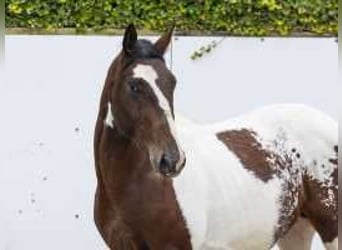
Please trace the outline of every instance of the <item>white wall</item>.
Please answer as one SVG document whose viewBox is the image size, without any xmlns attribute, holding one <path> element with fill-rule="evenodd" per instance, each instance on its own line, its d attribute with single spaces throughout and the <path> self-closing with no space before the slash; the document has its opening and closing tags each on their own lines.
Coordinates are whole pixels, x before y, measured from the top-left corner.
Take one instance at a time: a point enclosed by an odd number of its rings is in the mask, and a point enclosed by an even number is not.
<svg viewBox="0 0 342 250">
<path fill-rule="evenodd" d="M 120 48 L 121 38 L 116 37 L 48 36 L 6 36 L 6 81 L 0 83 L 0 250 L 41 250 L 80 249 L 84 250 L 103 249 L 103 244 L 93 224 L 92 211 L 95 181 L 92 151 L 92 138 L 99 96 L 108 65 Z M 246 38 L 231 38 L 224 40 L 214 52 L 195 62 L 190 60 L 190 54 L 197 48 L 211 41 L 221 39 L 213 37 L 179 37 L 173 44 L 173 70 L 178 80 L 176 95 L 176 110 L 195 120 L 206 122 L 225 119 L 265 104 L 283 102 L 297 102 L 309 104 L 322 110 L 337 118 L 337 44 L 332 38 L 322 39 L 265 39 L 264 43 L 260 39 Z"/>
</svg>

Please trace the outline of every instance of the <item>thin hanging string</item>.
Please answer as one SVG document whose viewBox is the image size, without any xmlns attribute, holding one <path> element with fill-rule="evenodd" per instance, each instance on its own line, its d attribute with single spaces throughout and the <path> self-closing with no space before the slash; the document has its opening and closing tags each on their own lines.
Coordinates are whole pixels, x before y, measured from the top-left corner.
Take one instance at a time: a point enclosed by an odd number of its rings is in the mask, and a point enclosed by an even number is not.
<svg viewBox="0 0 342 250">
<path fill-rule="evenodd" d="M 173 42 L 175 31 L 173 31 L 173 33 L 171 37 L 170 52 L 170 69 L 172 73 L 173 71 Z"/>
</svg>

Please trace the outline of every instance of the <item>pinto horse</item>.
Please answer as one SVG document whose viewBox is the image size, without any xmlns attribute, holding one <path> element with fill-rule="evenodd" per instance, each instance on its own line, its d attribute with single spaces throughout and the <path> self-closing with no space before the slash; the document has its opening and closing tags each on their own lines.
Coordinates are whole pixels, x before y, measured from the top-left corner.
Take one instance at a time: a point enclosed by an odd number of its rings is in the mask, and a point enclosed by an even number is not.
<svg viewBox="0 0 342 250">
<path fill-rule="evenodd" d="M 338 159 L 337 123 L 317 110 L 301 105 L 281 105 L 269 106 L 228 121 L 212 125 L 198 125 L 176 116 L 173 107 L 173 95 L 177 80 L 167 67 L 163 57 L 172 36 L 172 30 L 168 31 L 154 43 L 138 38 L 134 25 L 129 25 L 125 32 L 122 50 L 110 66 L 101 98 L 94 139 L 96 172 L 98 181 L 95 199 L 95 223 L 106 244 L 113 250 L 130 249 L 172 250 L 227 249 L 271 249 L 276 243 L 280 249 L 297 250 L 309 250 L 314 232 L 318 232 L 327 250 L 337 250 L 338 242 L 337 206 L 338 188 Z"/>
</svg>

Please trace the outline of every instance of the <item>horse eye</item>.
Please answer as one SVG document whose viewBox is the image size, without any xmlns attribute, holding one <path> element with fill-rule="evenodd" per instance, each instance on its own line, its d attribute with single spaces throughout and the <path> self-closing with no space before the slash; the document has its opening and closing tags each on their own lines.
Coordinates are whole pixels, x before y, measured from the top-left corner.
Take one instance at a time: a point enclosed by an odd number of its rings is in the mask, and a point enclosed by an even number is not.
<svg viewBox="0 0 342 250">
<path fill-rule="evenodd" d="M 131 85 L 130 88 L 132 92 L 138 92 L 138 87 L 135 85 Z"/>
<path fill-rule="evenodd" d="M 129 83 L 130 91 L 136 93 L 140 92 L 139 91 L 138 82 L 133 80 L 134 81 L 130 81 Z"/>
</svg>

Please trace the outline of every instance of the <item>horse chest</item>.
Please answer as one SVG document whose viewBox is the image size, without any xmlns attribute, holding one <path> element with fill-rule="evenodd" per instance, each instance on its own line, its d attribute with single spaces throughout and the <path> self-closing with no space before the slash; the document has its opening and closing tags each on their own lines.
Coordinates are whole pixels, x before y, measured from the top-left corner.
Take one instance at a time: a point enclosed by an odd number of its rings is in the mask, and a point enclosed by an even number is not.
<svg viewBox="0 0 342 250">
<path fill-rule="evenodd" d="M 191 235 L 193 249 L 267 249 L 272 242 L 279 214 L 278 200 L 281 193 L 281 185 L 278 179 L 271 180 L 266 183 L 257 178 L 243 167 L 238 159 L 214 136 L 209 136 L 192 143 L 187 140 L 183 144 L 187 157 L 187 164 L 182 174 L 173 181 L 175 193 Z"/>
</svg>

